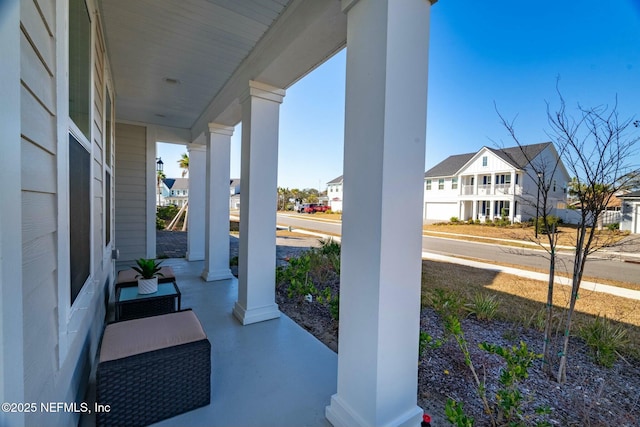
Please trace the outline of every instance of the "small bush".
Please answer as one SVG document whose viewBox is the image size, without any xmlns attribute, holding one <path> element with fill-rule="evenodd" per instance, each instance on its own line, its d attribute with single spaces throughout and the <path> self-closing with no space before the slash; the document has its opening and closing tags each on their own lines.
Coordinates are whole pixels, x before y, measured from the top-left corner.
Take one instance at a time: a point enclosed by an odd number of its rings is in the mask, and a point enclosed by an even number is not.
<svg viewBox="0 0 640 427">
<path fill-rule="evenodd" d="M 454 216 L 450 218 L 450 222 L 454 224 L 460 223 L 459 222 L 459 218 Z"/>
<path fill-rule="evenodd" d="M 166 227 L 166 223 L 163 219 L 156 217 L 156 229 L 158 230 L 162 230 Z"/>
<path fill-rule="evenodd" d="M 435 289 L 431 298 L 431 303 L 435 311 L 441 316 L 451 316 L 458 317 L 464 312 L 464 306 L 462 296 L 458 293 L 443 289 Z"/>
<path fill-rule="evenodd" d="M 475 315 L 478 320 L 491 320 L 495 318 L 500 303 L 496 296 L 484 293 L 476 293 L 473 298 L 472 302 L 465 304 L 465 308 L 469 311 L 469 314 Z"/>
<path fill-rule="evenodd" d="M 620 225 L 617 221 L 616 223 L 613 223 L 609 224 L 606 226 L 608 230 L 613 231 L 619 230 L 620 229 Z"/>
<path fill-rule="evenodd" d="M 580 335 L 593 352 L 596 363 L 606 367 L 612 367 L 617 359 L 618 355 L 617 351 L 621 349 L 628 344 L 627 331 L 619 325 L 615 325 L 605 317 L 597 316 L 592 322 L 582 327 L 579 332 Z"/>
</svg>

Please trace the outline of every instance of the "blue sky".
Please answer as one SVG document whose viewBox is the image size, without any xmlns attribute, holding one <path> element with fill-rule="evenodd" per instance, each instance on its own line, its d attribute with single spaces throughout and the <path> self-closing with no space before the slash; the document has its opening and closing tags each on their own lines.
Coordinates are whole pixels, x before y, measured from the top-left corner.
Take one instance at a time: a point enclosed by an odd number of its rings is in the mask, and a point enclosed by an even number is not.
<svg viewBox="0 0 640 427">
<path fill-rule="evenodd" d="M 546 101 L 553 108 L 558 105 L 556 79 L 571 113 L 579 104 L 588 107 L 617 104 L 621 117 L 640 117 L 640 0 L 564 0 L 529 2 L 506 0 L 441 0 L 433 6 L 431 15 L 429 81 L 425 171 L 450 155 L 476 151 L 483 146 L 515 145 L 498 119 L 494 106 L 509 120 L 515 119 L 515 128 L 522 143 L 548 142 L 547 130 Z M 278 185 L 291 188 L 325 188 L 326 182 L 343 173 L 343 154 L 345 65 L 346 51 L 343 50 L 289 89 L 280 110 L 280 128 Z M 167 151 L 162 143 L 158 150 L 164 161 L 166 176 L 180 176 L 177 161 L 184 148 L 179 146 Z M 241 125 L 232 138 L 231 177 L 240 177 L 240 153 Z"/>
</svg>

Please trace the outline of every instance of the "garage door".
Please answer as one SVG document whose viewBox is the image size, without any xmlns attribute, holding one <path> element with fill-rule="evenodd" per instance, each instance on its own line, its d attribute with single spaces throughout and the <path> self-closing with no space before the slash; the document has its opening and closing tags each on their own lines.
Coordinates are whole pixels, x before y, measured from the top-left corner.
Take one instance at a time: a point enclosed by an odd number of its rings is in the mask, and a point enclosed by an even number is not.
<svg viewBox="0 0 640 427">
<path fill-rule="evenodd" d="M 437 220 L 448 221 L 452 217 L 459 217 L 458 207 L 458 203 L 444 203 L 426 202 L 425 205 L 425 214 L 424 218 L 427 220 Z"/>
</svg>

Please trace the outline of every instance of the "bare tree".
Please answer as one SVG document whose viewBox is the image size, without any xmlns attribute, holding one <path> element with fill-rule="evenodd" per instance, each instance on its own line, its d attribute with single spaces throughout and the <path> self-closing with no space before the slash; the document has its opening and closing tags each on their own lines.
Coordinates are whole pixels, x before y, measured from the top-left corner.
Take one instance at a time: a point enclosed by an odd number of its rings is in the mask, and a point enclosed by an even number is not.
<svg viewBox="0 0 640 427">
<path fill-rule="evenodd" d="M 632 164 L 639 138 L 633 131 L 634 119 L 619 119 L 616 102 L 612 108 L 605 106 L 587 108 L 577 105 L 577 120 L 567 113 L 565 100 L 558 89 L 560 106 L 554 113 L 547 102 L 548 123 L 551 129 L 547 134 L 555 146 L 559 156 L 557 162 L 552 162 L 527 158 L 531 166 L 526 171 L 532 179 L 537 179 L 539 195 L 537 214 L 542 222 L 542 227 L 549 243 L 543 246 L 549 255 L 549 274 L 543 351 L 544 371 L 551 374 L 551 333 L 553 314 L 553 298 L 556 263 L 557 234 L 555 228 L 555 221 L 551 221 L 549 201 L 553 175 L 560 166 L 560 158 L 573 178 L 568 190 L 575 199 L 581 216 L 576 230 L 570 300 L 566 316 L 558 366 L 555 375 L 557 381 L 563 383 L 566 378 L 568 344 L 574 313 L 586 262 L 589 255 L 601 248 L 611 244 L 611 238 L 598 233 L 598 224 L 612 197 L 630 186 L 637 177 L 637 165 Z M 508 121 L 498 112 L 501 121 L 526 157 L 526 151 L 516 136 L 513 123 Z"/>
<path fill-rule="evenodd" d="M 637 144 L 640 138 L 632 132 L 633 118 L 620 119 L 617 109 L 617 102 L 610 108 L 603 106 L 588 108 L 577 106 L 578 118 L 574 119 L 566 111 L 566 103 L 560 94 L 560 108 L 552 115 L 548 105 L 547 113 L 554 137 L 558 144 L 563 147 L 565 165 L 574 178 L 570 186 L 570 194 L 576 199 L 580 213 L 580 221 L 576 229 L 574 258 L 569 307 L 566 315 L 563 341 L 560 360 L 556 377 L 559 382 L 566 381 L 566 366 L 569 336 L 575 308 L 587 258 L 591 254 L 609 243 L 598 238 L 597 227 L 602 215 L 614 195 L 627 188 L 637 166 L 632 163 L 637 151 Z"/>
<path fill-rule="evenodd" d="M 551 375 L 551 340 L 553 321 L 553 301 L 556 266 L 557 261 L 556 250 L 558 243 L 558 235 L 556 227 L 557 221 L 552 216 L 551 194 L 556 173 L 561 166 L 562 151 L 557 152 L 557 156 L 553 157 L 538 156 L 538 151 L 531 152 L 519 139 L 516 134 L 513 121 L 507 121 L 496 108 L 498 115 L 511 137 L 516 143 L 525 161 L 524 169 L 524 173 L 537 183 L 537 191 L 535 203 L 535 215 L 536 239 L 531 240 L 547 252 L 549 261 L 549 270 L 547 294 L 547 300 L 545 308 L 545 322 L 543 346 L 543 371 Z M 540 228 L 547 241 L 545 245 L 537 238 Z M 522 200 L 533 206 L 532 198 Z"/>
</svg>

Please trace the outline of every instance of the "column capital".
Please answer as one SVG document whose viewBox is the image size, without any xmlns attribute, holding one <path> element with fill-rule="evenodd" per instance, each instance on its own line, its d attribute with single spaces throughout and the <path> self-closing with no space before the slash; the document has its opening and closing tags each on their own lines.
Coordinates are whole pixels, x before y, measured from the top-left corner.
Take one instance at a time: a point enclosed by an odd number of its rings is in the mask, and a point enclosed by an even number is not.
<svg viewBox="0 0 640 427">
<path fill-rule="evenodd" d="M 191 143 L 187 145 L 187 150 L 190 152 L 195 151 L 206 152 L 206 146 L 204 145 L 192 143 Z"/>
<path fill-rule="evenodd" d="M 360 1 L 361 0 L 342 0 L 342 12 L 347 13 L 356 3 Z M 431 5 L 433 5 L 439 0 L 427 0 L 429 1 Z"/>
<path fill-rule="evenodd" d="M 240 102 L 244 104 L 244 101 L 250 97 L 256 97 L 264 99 L 273 102 L 282 103 L 286 92 L 284 89 L 279 88 L 263 83 L 251 80 L 250 80 L 247 88 L 244 93 L 240 96 Z"/>
<path fill-rule="evenodd" d="M 227 126 L 215 123 L 208 123 L 208 129 L 210 133 L 213 133 L 228 136 L 232 136 L 234 132 L 234 127 L 230 126 Z"/>
</svg>

